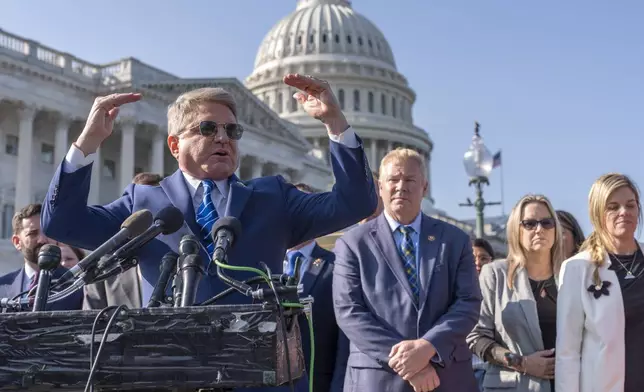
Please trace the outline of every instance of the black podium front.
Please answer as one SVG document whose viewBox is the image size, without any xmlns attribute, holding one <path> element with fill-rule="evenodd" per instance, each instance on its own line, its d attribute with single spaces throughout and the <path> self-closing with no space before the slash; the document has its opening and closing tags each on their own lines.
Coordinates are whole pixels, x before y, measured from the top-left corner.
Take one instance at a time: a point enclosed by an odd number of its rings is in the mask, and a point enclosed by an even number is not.
<svg viewBox="0 0 644 392">
<path fill-rule="evenodd" d="M 271 304 L 252 305 L 227 305 L 174 308 L 124 309 L 119 312 L 108 332 L 93 378 L 94 391 L 115 390 L 194 391 L 200 389 L 224 390 L 239 387 L 275 386 L 288 383 L 287 354 L 290 360 L 292 379 L 300 378 L 305 370 L 296 308 L 285 310 L 288 353 L 283 342 L 280 318 L 276 306 Z M 92 326 L 99 311 L 28 312 L 0 314 L 0 390 L 48 391 L 55 390 L 75 391 L 84 389 L 90 373 L 90 345 L 92 341 Z M 95 358 L 111 312 L 97 322 L 92 352 Z"/>
</svg>

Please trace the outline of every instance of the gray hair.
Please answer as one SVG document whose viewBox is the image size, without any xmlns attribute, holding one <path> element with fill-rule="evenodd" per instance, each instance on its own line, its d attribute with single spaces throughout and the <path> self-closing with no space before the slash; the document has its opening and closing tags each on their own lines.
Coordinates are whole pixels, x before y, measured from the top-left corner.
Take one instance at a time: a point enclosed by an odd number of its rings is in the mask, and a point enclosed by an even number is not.
<svg viewBox="0 0 644 392">
<path fill-rule="evenodd" d="M 237 117 L 237 106 L 233 96 L 227 91 L 222 88 L 216 87 L 207 87 L 186 92 L 180 95 L 168 108 L 168 135 L 178 135 L 195 120 L 197 109 L 199 105 L 207 102 L 220 104 L 229 108 L 235 117 Z"/>
</svg>

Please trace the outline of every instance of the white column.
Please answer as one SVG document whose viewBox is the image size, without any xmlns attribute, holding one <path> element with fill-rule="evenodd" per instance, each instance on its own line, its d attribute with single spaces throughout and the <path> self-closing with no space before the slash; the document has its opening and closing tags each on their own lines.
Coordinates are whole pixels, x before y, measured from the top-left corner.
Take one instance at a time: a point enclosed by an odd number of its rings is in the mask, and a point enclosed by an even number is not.
<svg viewBox="0 0 644 392">
<path fill-rule="evenodd" d="M 96 150 L 94 161 L 92 165 L 91 181 L 90 186 L 90 191 L 88 197 L 88 204 L 93 205 L 100 204 L 100 185 L 102 181 L 103 174 L 102 169 L 103 165 L 103 161 L 100 147 Z"/>
<path fill-rule="evenodd" d="M 62 114 L 59 118 L 55 134 L 54 161 L 54 165 L 60 165 L 64 159 L 70 147 L 68 139 L 68 135 L 69 129 L 71 122 L 71 117 Z"/>
<path fill-rule="evenodd" d="M 121 148 L 120 171 L 120 188 L 119 192 L 127 187 L 131 183 L 134 176 L 135 156 L 135 123 L 131 121 L 126 121 L 121 123 Z"/>
<path fill-rule="evenodd" d="M 33 139 L 33 135 L 34 131 L 33 126 L 36 113 L 36 108 L 28 106 L 18 109 L 19 123 L 19 135 L 18 158 L 16 181 L 16 189 L 14 205 L 15 211 L 19 211 L 23 207 L 32 202 L 32 163 L 34 158 Z"/>
<path fill-rule="evenodd" d="M 152 147 L 150 163 L 150 171 L 159 175 L 164 176 L 164 158 L 165 144 L 166 140 L 165 138 L 166 134 L 160 131 L 155 133 L 153 142 Z"/>
<path fill-rule="evenodd" d="M 370 161 L 370 166 L 372 170 L 376 170 L 377 169 L 379 164 L 378 160 L 377 151 L 377 139 L 374 138 L 370 140 L 370 153 L 371 157 Z"/>
<path fill-rule="evenodd" d="M 252 170 L 252 174 L 251 178 L 253 179 L 257 178 L 262 177 L 263 167 L 263 166 L 265 162 L 262 160 L 256 159 L 253 163 Z"/>
</svg>

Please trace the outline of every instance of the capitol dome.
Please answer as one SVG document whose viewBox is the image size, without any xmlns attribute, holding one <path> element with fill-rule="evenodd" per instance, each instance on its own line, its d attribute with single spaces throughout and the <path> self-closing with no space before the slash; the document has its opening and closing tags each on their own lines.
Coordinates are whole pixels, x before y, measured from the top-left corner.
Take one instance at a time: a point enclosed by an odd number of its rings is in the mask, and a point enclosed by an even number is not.
<svg viewBox="0 0 644 392">
<path fill-rule="evenodd" d="M 296 124 L 313 147 L 312 154 L 322 159 L 328 159 L 328 139 L 325 128 L 317 121 L 306 114 L 292 97 L 295 90 L 283 83 L 282 78 L 287 73 L 311 74 L 328 81 L 333 89 L 350 124 L 363 141 L 371 168 L 376 172 L 383 156 L 389 151 L 398 147 L 412 148 L 424 155 L 429 165 L 433 145 L 427 133 L 413 123 L 412 108 L 416 98 L 406 79 L 397 69 L 393 52 L 383 33 L 368 19 L 354 10 L 349 0 L 298 0 L 295 11 L 279 21 L 266 35 L 258 50 L 252 74 L 246 78 L 245 84 L 250 90 L 283 118 Z M 429 189 L 426 202 L 432 199 Z"/>
</svg>

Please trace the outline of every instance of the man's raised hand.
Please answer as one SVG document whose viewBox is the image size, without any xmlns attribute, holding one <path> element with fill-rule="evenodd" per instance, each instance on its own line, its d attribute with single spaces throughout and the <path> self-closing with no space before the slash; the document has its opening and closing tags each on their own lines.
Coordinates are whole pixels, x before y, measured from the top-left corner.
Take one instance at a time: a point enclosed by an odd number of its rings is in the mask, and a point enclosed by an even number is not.
<svg viewBox="0 0 644 392">
<path fill-rule="evenodd" d="M 76 147 L 80 149 L 85 155 L 96 152 L 104 140 L 112 134 L 115 120 L 118 115 L 121 106 L 130 103 L 138 101 L 143 97 L 138 93 L 120 93 L 102 97 L 97 97 L 90 111 L 85 127 L 75 143 Z"/>
</svg>

